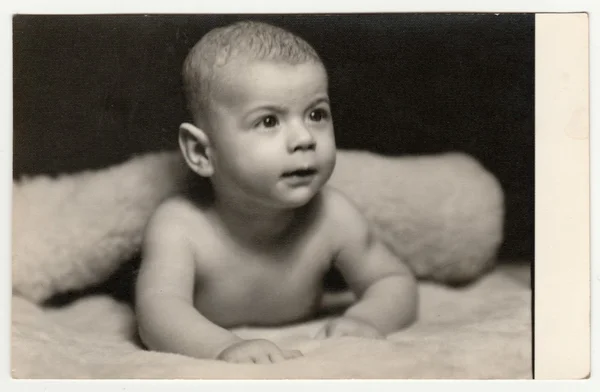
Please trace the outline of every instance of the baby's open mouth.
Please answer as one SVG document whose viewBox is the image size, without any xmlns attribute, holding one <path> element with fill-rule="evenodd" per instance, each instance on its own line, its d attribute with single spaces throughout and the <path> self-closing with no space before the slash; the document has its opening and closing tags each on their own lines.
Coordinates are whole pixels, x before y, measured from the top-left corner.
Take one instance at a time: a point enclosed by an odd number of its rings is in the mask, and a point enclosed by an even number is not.
<svg viewBox="0 0 600 392">
<path fill-rule="evenodd" d="M 299 169 L 291 171 L 285 172 L 283 173 L 282 177 L 307 177 L 316 174 L 317 170 L 313 168 L 308 168 L 304 169 Z"/>
</svg>

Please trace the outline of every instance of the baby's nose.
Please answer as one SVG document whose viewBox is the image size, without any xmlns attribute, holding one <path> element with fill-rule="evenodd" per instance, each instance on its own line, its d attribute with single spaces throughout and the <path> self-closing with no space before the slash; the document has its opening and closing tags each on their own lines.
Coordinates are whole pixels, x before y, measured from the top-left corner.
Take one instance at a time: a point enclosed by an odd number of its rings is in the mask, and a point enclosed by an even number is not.
<svg viewBox="0 0 600 392">
<path fill-rule="evenodd" d="M 316 141 L 311 131 L 304 126 L 297 126 L 290 132 L 289 143 L 289 148 L 292 153 L 299 150 L 314 150 L 316 147 Z"/>
</svg>

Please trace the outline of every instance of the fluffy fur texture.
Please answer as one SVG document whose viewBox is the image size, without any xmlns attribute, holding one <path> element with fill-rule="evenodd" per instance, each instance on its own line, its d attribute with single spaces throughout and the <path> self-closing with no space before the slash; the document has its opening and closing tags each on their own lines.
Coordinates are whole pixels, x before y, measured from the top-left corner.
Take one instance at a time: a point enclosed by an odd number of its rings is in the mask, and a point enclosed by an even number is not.
<svg viewBox="0 0 600 392">
<path fill-rule="evenodd" d="M 458 153 L 450 153 L 433 156 L 407 157 L 384 157 L 363 151 L 346 151 L 338 155 L 338 162 L 330 184 L 344 191 L 361 207 L 394 252 L 408 262 L 418 277 L 446 283 L 467 283 L 477 278 L 494 264 L 497 250 L 502 241 L 504 210 L 503 192 L 497 180 L 470 156 Z"/>
<path fill-rule="evenodd" d="M 154 208 L 166 197 L 183 186 L 186 170 L 177 153 L 150 153 L 109 168 L 54 178 L 40 177 L 22 179 L 13 185 L 13 292 L 38 303 L 57 293 L 81 289 L 102 282 L 123 263 L 139 251 L 143 229 Z M 460 154 L 447 154 L 423 157 L 390 158 L 359 151 L 339 151 L 337 166 L 330 183 L 348 194 L 374 223 L 393 251 L 407 261 L 420 278 L 448 282 L 465 282 L 475 279 L 491 266 L 502 238 L 503 208 L 502 190 L 494 177 L 468 156 Z"/>
<path fill-rule="evenodd" d="M 466 288 L 456 289 L 428 282 L 420 285 L 420 314 L 417 323 L 405 330 L 390 335 L 386 341 L 355 338 L 341 338 L 318 340 L 312 338 L 324 323 L 323 319 L 280 328 L 246 328 L 235 331 L 241 336 L 251 338 L 268 338 L 286 347 L 300 349 L 304 355 L 301 359 L 270 365 L 231 364 L 212 360 L 200 360 L 179 355 L 145 351 L 136 343 L 134 314 L 131 309 L 105 295 L 84 298 L 67 307 L 54 309 L 44 308 L 16 296 L 12 299 L 12 376 L 18 378 L 79 378 L 83 379 L 126 378 L 159 379 L 275 379 L 298 378 L 321 379 L 376 378 L 497 379 L 531 378 L 531 342 L 530 289 L 511 276 L 517 272 L 526 280 L 527 266 L 502 266 Z"/>
<path fill-rule="evenodd" d="M 176 155 L 169 153 L 160 153 L 136 158 L 123 164 L 97 171 L 62 176 L 57 178 L 42 177 L 26 178 L 13 185 L 13 247 L 12 282 L 13 292 L 36 302 L 43 301 L 56 293 L 80 289 L 103 281 L 123 262 L 129 259 L 139 250 L 143 229 L 154 208 L 167 196 L 180 186 L 185 173 L 183 164 Z"/>
<path fill-rule="evenodd" d="M 520 267 L 509 273 L 501 268 L 475 281 L 472 285 L 459 289 L 428 282 L 420 284 L 420 314 L 416 324 L 383 340 L 352 338 L 317 340 L 312 338 L 325 321 L 321 319 L 280 328 L 246 328 L 235 331 L 243 337 L 266 337 L 284 346 L 303 350 L 304 358 L 273 365 L 239 365 L 142 350 L 135 335 L 135 318 L 130 307 L 104 295 L 84 297 L 69 306 L 51 309 L 37 304 L 55 293 L 85 287 L 101 282 L 139 250 L 143 226 L 158 203 L 183 185 L 185 169 L 176 153 L 157 153 L 135 158 L 112 168 L 54 178 L 41 177 L 25 179 L 14 184 L 13 238 L 12 375 L 17 378 L 315 378 L 531 378 L 531 350 L 530 289 L 513 275 L 525 275 L 528 267 Z M 372 220 L 395 252 L 406 259 L 420 277 L 442 281 L 475 280 L 490 266 L 501 238 L 503 209 L 501 190 L 494 178 L 468 156 L 453 154 L 426 157 L 388 158 L 360 152 L 342 151 L 332 183 L 350 195 Z M 342 305 L 352 299 L 343 292 Z"/>
</svg>

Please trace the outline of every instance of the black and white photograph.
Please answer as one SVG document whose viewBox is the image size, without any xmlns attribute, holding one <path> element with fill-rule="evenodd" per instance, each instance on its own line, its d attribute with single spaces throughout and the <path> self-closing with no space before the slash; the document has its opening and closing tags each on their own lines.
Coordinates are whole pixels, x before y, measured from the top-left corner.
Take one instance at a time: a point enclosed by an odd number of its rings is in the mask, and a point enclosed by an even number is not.
<svg viewBox="0 0 600 392">
<path fill-rule="evenodd" d="M 197 14 L 13 15 L 13 125 L 11 375 L 16 379 L 467 379 L 535 379 L 536 167 L 536 14 L 530 13 L 333 13 L 329 14 Z"/>
</svg>

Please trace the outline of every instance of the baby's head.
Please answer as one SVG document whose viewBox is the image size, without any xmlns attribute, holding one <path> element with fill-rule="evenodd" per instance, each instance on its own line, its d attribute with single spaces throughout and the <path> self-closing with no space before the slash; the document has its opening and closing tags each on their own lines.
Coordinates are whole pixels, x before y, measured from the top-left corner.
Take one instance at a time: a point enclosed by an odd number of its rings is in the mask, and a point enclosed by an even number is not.
<svg viewBox="0 0 600 392">
<path fill-rule="evenodd" d="M 215 98 L 214 94 L 223 88 L 220 84 L 227 78 L 227 72 L 243 71 L 244 63 L 251 61 L 267 61 L 291 65 L 295 65 L 309 62 L 322 65 L 322 61 L 315 50 L 304 40 L 288 31 L 281 28 L 260 22 L 244 21 L 210 30 L 190 51 L 184 62 L 182 73 L 184 89 L 189 110 L 196 125 L 203 124 L 210 115 L 210 101 Z"/>
<path fill-rule="evenodd" d="M 188 105 L 195 123 L 181 125 L 179 137 L 180 147 L 190 168 L 199 175 L 210 178 L 217 197 L 225 197 L 239 201 L 284 207 L 299 206 L 309 201 L 330 177 L 335 161 L 335 144 L 328 95 L 328 86 L 326 70 L 316 51 L 302 39 L 283 29 L 259 22 L 241 22 L 215 29 L 206 34 L 191 50 L 183 65 L 183 79 Z"/>
</svg>

